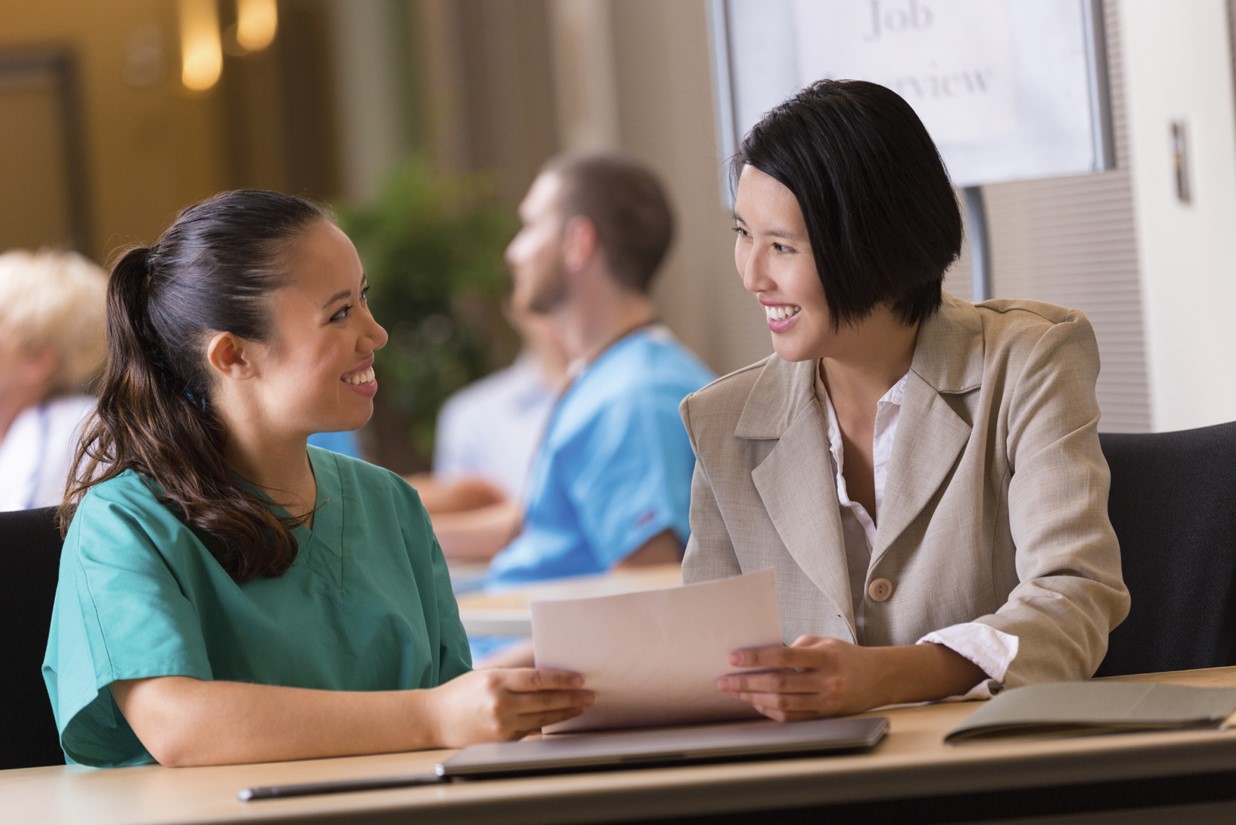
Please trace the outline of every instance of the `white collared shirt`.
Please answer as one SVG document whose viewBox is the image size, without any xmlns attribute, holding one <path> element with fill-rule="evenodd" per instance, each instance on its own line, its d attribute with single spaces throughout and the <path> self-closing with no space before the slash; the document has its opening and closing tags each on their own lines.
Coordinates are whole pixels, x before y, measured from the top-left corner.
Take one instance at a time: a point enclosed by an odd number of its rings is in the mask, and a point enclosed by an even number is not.
<svg viewBox="0 0 1236 825">
<path fill-rule="evenodd" d="M 514 363 L 461 389 L 447 399 L 437 419 L 437 435 L 433 464 L 434 472 L 447 479 L 477 476 L 496 484 L 512 501 L 523 502 L 531 464 L 559 391 L 546 377 L 535 359 L 530 354 L 522 354 Z"/>
<path fill-rule="evenodd" d="M 844 474 L 844 449 L 837 415 L 817 370 L 815 385 L 816 396 L 825 412 L 830 455 L 836 482 L 857 639 L 862 642 L 864 629 L 868 571 L 876 538 L 876 523 L 863 505 L 850 499 Z M 982 681 L 961 698 L 986 698 L 998 691 L 1010 664 L 1018 652 L 1018 637 L 980 623 L 971 622 L 953 625 L 929 633 L 917 642 L 942 644 L 980 667 L 990 678 Z M 873 465 L 876 514 L 880 514 L 907 375 L 901 377 L 878 401 L 873 437 Z"/>
</svg>

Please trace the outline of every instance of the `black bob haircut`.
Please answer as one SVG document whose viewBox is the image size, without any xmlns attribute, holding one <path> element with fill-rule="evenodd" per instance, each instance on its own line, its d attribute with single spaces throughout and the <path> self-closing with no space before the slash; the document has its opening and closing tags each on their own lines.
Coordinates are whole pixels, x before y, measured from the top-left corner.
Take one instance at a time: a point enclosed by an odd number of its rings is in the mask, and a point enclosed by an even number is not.
<svg viewBox="0 0 1236 825">
<path fill-rule="evenodd" d="M 741 171 L 747 164 L 779 181 L 794 194 L 802 211 L 815 263 L 835 327 L 862 320 L 880 303 L 887 303 L 899 320 L 910 326 L 932 316 L 941 304 L 943 274 L 960 252 L 962 224 L 956 197 L 939 153 L 915 111 L 895 92 L 871 82 L 827 79 L 813 83 L 767 113 L 746 136 L 730 162 L 731 182 L 735 192 Z"/>
</svg>

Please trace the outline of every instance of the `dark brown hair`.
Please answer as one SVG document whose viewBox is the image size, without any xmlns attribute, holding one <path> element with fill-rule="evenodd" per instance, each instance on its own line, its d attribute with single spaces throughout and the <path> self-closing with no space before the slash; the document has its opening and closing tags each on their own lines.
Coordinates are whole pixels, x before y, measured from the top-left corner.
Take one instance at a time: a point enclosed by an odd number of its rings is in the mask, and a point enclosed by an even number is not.
<svg viewBox="0 0 1236 825">
<path fill-rule="evenodd" d="M 647 293 L 673 239 L 674 217 L 662 184 L 650 169 L 622 155 L 606 153 L 569 153 L 554 158 L 543 167 L 542 174 L 556 174 L 560 182 L 558 204 L 563 222 L 575 216 L 583 216 L 592 222 L 612 273 L 619 284 L 629 290 L 642 294 Z"/>
<path fill-rule="evenodd" d="M 767 113 L 745 137 L 729 166 L 734 187 L 745 164 L 778 180 L 794 194 L 802 211 L 820 281 L 835 326 L 863 319 L 879 304 L 887 302 L 899 320 L 912 325 L 932 315 L 940 307 L 943 275 L 960 250 L 962 225 L 959 208 L 941 157 L 920 119 L 906 101 L 886 87 L 863 81 L 821 79 Z"/>
<path fill-rule="evenodd" d="M 184 210 L 153 246 L 130 249 L 113 265 L 107 288 L 107 359 L 97 409 L 77 450 L 60 513 L 62 526 L 67 524 L 83 495 L 93 486 L 131 469 L 140 473 L 165 504 L 202 537 L 221 566 L 235 581 L 282 574 L 296 558 L 297 545 L 291 530 L 304 520 L 273 514 L 269 500 L 234 474 L 224 459 L 227 434 L 211 403 L 212 382 L 204 350 L 211 335 L 226 331 L 251 341 L 267 341 L 271 334 L 269 294 L 288 282 L 285 260 L 288 244 L 317 222 L 331 219 L 325 209 L 300 198 L 257 189 L 226 192 Z"/>
</svg>

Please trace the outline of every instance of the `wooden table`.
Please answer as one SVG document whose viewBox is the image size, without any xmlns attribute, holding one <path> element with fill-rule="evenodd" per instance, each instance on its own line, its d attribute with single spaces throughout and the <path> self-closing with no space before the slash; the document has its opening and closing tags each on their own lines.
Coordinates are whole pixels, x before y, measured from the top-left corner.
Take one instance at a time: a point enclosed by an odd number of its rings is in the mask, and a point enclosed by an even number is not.
<svg viewBox="0 0 1236 825">
<path fill-rule="evenodd" d="M 600 596 L 680 586 L 682 582 L 679 564 L 614 569 L 604 575 L 563 578 L 497 593 L 480 591 L 462 594 L 457 598 L 461 619 L 468 634 L 475 636 L 531 636 L 530 605 L 532 601 Z"/>
<path fill-rule="evenodd" d="M 1087 823 L 1236 822 L 1236 730 L 1111 735 L 1069 739 L 1009 740 L 947 746 L 942 735 L 978 706 L 972 702 L 885 709 L 892 731 L 874 751 L 863 754 L 473 782 L 246 803 L 236 800 L 237 790 L 250 786 L 429 772 L 445 751 L 225 767 L 169 769 L 156 766 L 103 770 L 61 766 L 0 772 L 0 822 L 86 825 L 287 821 L 386 823 L 538 823 L 640 821 L 816 821 L 834 825 L 849 822 L 999 821 L 1041 822 L 1040 816 Z M 1235 686 L 1236 667 L 1132 678 L 1136 680 L 1197 685 Z"/>
</svg>

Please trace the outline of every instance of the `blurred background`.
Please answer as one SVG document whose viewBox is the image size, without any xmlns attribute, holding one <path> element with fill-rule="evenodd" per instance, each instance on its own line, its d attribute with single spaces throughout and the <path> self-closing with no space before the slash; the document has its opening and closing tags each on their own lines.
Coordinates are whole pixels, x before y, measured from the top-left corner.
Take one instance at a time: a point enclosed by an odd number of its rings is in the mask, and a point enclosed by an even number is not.
<svg viewBox="0 0 1236 825">
<path fill-rule="evenodd" d="M 356 242 L 374 285 L 373 310 L 393 334 L 381 366 L 378 410 L 364 441 L 369 458 L 405 473 L 428 466 L 436 408 L 451 390 L 511 360 L 518 345 L 498 309 L 506 282 L 500 252 L 515 230 L 514 208 L 545 158 L 565 149 L 621 149 L 650 164 L 665 180 L 678 212 L 679 233 L 656 295 L 663 319 L 719 374 L 771 352 L 764 320 L 734 274 L 729 210 L 723 192 L 710 54 L 708 0 L 0 0 L 0 248 L 72 247 L 104 265 L 126 245 L 151 242 L 182 207 L 223 189 L 255 186 L 308 195 L 331 203 Z M 1233 99 L 1233 0 L 1108 0 L 1103 4 L 1117 166 L 1106 173 L 986 186 L 994 295 L 1037 298 L 1079 307 L 1094 321 L 1104 362 L 1099 391 L 1105 431 L 1168 430 L 1236 419 L 1236 322 L 1236 110 Z M 947 278 L 946 289 L 970 297 L 969 249 Z"/>
</svg>

